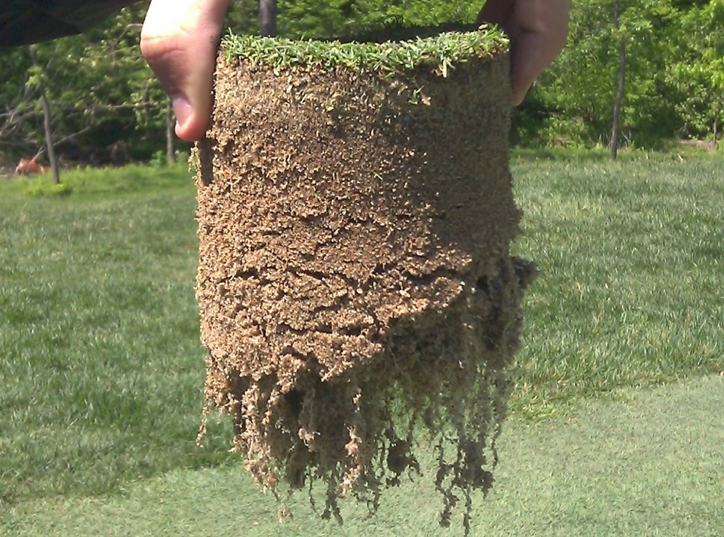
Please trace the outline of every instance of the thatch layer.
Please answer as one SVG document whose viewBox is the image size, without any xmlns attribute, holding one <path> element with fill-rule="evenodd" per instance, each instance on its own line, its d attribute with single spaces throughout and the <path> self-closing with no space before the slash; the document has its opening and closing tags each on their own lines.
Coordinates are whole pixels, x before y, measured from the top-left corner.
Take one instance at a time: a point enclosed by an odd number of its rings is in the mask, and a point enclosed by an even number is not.
<svg viewBox="0 0 724 537">
<path fill-rule="evenodd" d="M 350 68 L 280 70 L 220 56 L 216 77 L 216 98 L 213 126 L 197 151 L 200 249 L 197 295 L 201 309 L 202 341 L 209 350 L 206 395 L 211 404 L 233 417 L 236 447 L 247 457 L 247 468 L 266 486 L 275 487 L 281 478 L 295 487 L 316 476 L 328 482 L 327 514 L 336 514 L 338 496 L 350 491 L 375 500 L 383 486 L 395 483 L 403 471 L 416 468 L 414 427 L 421 423 L 439 440 L 437 485 L 445 498 L 444 521 L 457 501 L 456 490 L 487 489 L 492 482 L 493 442 L 503 418 L 510 389 L 510 369 L 519 334 L 521 290 L 534 271 L 528 263 L 510 257 L 508 247 L 518 231 L 519 212 L 513 200 L 508 162 L 509 92 L 507 53 L 488 58 L 472 58 L 444 74 L 428 65 L 392 77 Z"/>
</svg>

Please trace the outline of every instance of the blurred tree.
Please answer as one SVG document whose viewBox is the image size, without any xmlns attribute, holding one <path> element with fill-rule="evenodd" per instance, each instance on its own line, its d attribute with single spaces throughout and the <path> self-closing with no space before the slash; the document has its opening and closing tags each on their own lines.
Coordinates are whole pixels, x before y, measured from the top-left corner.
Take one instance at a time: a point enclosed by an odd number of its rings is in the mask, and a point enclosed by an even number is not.
<svg viewBox="0 0 724 537">
<path fill-rule="evenodd" d="M 43 66 L 47 102 L 52 110 L 52 120 L 55 143 L 66 159 L 95 163 L 110 161 L 117 143 L 127 144 L 130 153 L 144 158 L 163 148 L 163 134 L 166 130 L 166 113 L 167 99 L 156 79 L 140 55 L 138 48 L 139 34 L 144 14 L 142 7 L 131 6 L 112 19 L 82 35 L 59 39 L 34 46 L 39 64 Z M 32 105 L 33 85 L 29 84 L 34 76 L 29 61 L 22 58 L 23 49 L 7 49 L 0 52 L 0 69 L 11 74 L 10 79 L 0 90 L 2 111 L 0 115 L 0 141 L 11 155 L 29 154 L 43 143 L 42 110 Z"/>
<path fill-rule="evenodd" d="M 0 153 L 10 154 L 14 157 L 22 153 L 28 141 L 28 132 L 31 128 L 29 124 L 36 115 L 33 99 L 32 87 L 27 86 L 28 72 L 32 65 L 26 49 L 22 48 L 0 50 L 0 71 L 3 77 L 3 82 L 0 86 Z"/>
<path fill-rule="evenodd" d="M 614 0 L 613 5 L 613 24 L 614 36 L 618 41 L 619 69 L 618 81 L 613 110 L 612 127 L 612 131 L 610 145 L 610 153 L 613 160 L 617 159 L 617 154 L 619 146 L 619 125 L 621 109 L 625 88 L 626 62 L 626 35 L 622 32 L 620 22 L 621 0 Z"/>
<path fill-rule="evenodd" d="M 574 144 L 626 144 L 654 147 L 671 137 L 716 137 L 724 117 L 724 0 L 577 0 L 573 5 L 568 47 L 551 68 L 540 77 L 523 105 L 514 112 L 514 141 L 521 143 Z M 150 158 L 157 153 L 174 154 L 173 118 L 169 116 L 167 98 L 138 51 L 138 41 L 145 10 L 140 2 L 85 34 L 38 45 L 35 50 L 43 70 L 55 144 L 64 159 L 98 163 Z M 463 3 L 453 0 L 267 0 L 276 10 L 276 33 L 291 38 L 350 37 L 380 31 L 395 25 L 424 26 L 453 22 L 473 23 L 482 3 Z M 12 158 L 34 154 L 44 145 L 43 113 L 36 87 L 28 83 L 34 75 L 27 49 L 0 49 L 0 154 Z M 260 33 L 260 0 L 233 0 L 226 18 L 226 24 L 238 34 Z M 618 29 L 613 16 L 615 4 L 619 6 Z"/>
<path fill-rule="evenodd" d="M 277 0 L 259 0 L 259 11 L 260 31 L 260 35 L 265 36 L 277 36 Z"/>
<path fill-rule="evenodd" d="M 669 0 L 579 0 L 573 4 L 568 44 L 563 53 L 540 78 L 529 97 L 531 103 L 516 114 L 516 128 L 537 132 L 547 144 L 604 144 L 619 147 L 613 134 L 627 143 L 645 146 L 654 145 L 663 138 L 672 136 L 678 124 L 671 93 L 672 89 L 666 82 L 667 64 L 671 61 L 676 39 L 676 13 Z M 617 7 L 619 15 L 613 16 Z"/>
<path fill-rule="evenodd" d="M 715 146 L 724 115 L 724 0 L 713 0 L 702 2 L 691 2 L 682 7 L 681 28 L 682 39 L 678 41 L 679 61 L 673 62 L 670 69 L 671 81 L 679 91 L 679 98 L 676 107 L 683 120 L 683 134 L 689 137 L 710 138 Z"/>
<path fill-rule="evenodd" d="M 47 82 L 44 69 L 41 65 L 39 61 L 33 45 L 29 45 L 28 50 L 31 60 L 32 66 L 31 77 L 28 82 L 28 86 L 34 87 L 38 91 L 40 98 L 40 103 L 43 113 L 43 121 L 46 150 L 51 167 L 53 180 L 56 185 L 60 183 L 59 167 L 55 152 L 51 111 L 47 96 L 46 88 Z"/>
</svg>

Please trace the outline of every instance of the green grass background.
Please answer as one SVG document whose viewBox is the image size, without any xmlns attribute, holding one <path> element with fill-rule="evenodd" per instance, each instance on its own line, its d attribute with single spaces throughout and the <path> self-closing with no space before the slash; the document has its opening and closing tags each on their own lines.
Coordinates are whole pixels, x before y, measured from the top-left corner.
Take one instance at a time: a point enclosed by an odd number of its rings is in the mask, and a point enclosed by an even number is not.
<svg viewBox="0 0 724 537">
<path fill-rule="evenodd" d="M 202 407 L 203 358 L 193 291 L 196 251 L 193 184 L 182 165 L 156 169 L 140 167 L 68 172 L 62 191 L 35 177 L 0 184 L 0 535 L 161 535 L 176 531 L 188 535 L 240 532 L 245 535 L 436 535 L 437 499 L 424 480 L 385 496 L 379 516 L 368 519 L 352 506 L 344 529 L 317 520 L 301 497 L 290 500 L 294 517 L 282 526 L 276 522 L 277 503 L 255 490 L 229 449 L 229 423 L 213 420 L 203 448 L 194 445 Z M 512 159 L 517 194 L 525 215 L 516 253 L 537 261 L 542 274 L 526 296 L 526 319 L 511 420 L 504 432 L 498 483 L 488 500 L 476 502 L 476 535 L 715 535 L 724 524 L 722 386 L 719 374 L 724 370 L 724 159 L 636 153 L 609 163 L 600 153 L 517 152 Z"/>
</svg>

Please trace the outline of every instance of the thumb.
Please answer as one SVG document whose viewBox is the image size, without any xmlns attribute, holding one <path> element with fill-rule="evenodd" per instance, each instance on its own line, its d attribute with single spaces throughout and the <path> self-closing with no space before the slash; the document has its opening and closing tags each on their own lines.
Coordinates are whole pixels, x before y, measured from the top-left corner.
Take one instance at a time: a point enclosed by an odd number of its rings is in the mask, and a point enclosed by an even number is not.
<svg viewBox="0 0 724 537">
<path fill-rule="evenodd" d="M 176 133 L 182 140 L 193 141 L 203 138 L 210 120 L 212 104 L 212 82 L 217 50 L 224 16 L 230 0 L 152 0 L 148 10 L 141 35 L 141 50 L 144 57 L 157 76 L 172 102 L 177 121 Z"/>
</svg>

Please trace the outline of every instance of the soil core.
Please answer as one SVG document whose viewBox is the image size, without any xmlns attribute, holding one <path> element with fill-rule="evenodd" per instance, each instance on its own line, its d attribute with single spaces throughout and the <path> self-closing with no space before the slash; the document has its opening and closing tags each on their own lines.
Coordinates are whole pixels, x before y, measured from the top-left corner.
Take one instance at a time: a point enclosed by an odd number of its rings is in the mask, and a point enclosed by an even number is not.
<svg viewBox="0 0 724 537">
<path fill-rule="evenodd" d="M 319 478 L 327 484 L 325 515 L 338 516 L 338 498 L 351 492 L 376 506 L 384 487 L 396 484 L 403 473 L 418 469 L 416 455 L 422 435 L 412 433 L 421 426 L 436 445 L 437 471 L 433 478 L 443 498 L 442 523 L 448 522 L 452 508 L 464 497 L 469 511 L 471 490 L 491 487 L 495 448 L 511 387 L 511 369 L 521 321 L 519 305 L 524 287 L 534 275 L 534 266 L 509 254 L 521 214 L 513 200 L 507 140 L 510 120 L 509 59 L 503 45 L 481 55 L 471 52 L 450 61 L 438 57 L 399 69 L 375 68 L 374 61 L 358 64 L 295 60 L 286 65 L 221 53 L 216 70 L 213 125 L 196 150 L 200 252 L 197 292 L 201 313 L 202 341 L 208 350 L 206 396 L 210 405 L 231 416 L 235 427 L 235 446 L 246 457 L 246 467 L 262 485 L 273 488 L 282 480 L 297 488 Z"/>
</svg>

